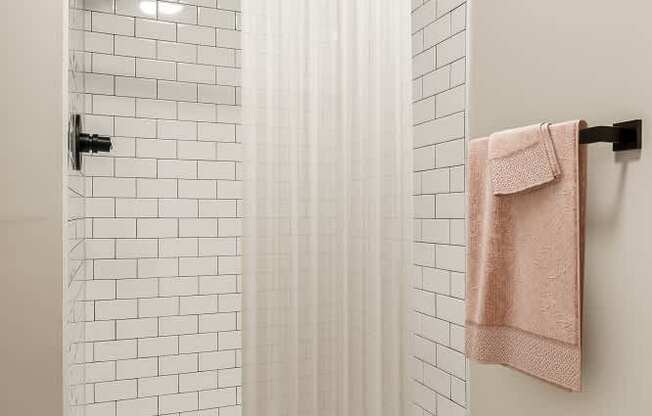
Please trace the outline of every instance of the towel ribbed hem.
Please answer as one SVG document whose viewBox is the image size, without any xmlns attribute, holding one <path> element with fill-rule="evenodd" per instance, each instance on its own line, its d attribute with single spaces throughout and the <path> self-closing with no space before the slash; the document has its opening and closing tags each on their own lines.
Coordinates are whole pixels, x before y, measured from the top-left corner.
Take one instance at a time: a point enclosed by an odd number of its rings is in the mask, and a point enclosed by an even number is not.
<svg viewBox="0 0 652 416">
<path fill-rule="evenodd" d="M 478 325 L 467 320 L 465 329 L 466 337 L 466 351 L 468 358 L 485 363 L 495 363 L 507 365 L 523 372 L 572 391 L 581 391 L 581 346 L 570 344 L 546 338 L 511 327 Z"/>
</svg>

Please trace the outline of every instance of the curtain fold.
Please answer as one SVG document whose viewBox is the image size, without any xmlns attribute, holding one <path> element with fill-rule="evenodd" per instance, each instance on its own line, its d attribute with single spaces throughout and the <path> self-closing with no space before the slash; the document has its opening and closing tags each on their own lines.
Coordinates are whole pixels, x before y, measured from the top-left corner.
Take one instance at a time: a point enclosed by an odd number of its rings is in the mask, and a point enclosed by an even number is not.
<svg viewBox="0 0 652 416">
<path fill-rule="evenodd" d="M 407 339 L 405 295 L 410 263 L 412 155 L 411 114 L 411 47 L 409 2 L 390 0 L 243 0 L 243 123 L 241 136 L 245 146 L 244 181 L 243 294 L 243 409 L 245 416 L 394 416 L 406 414 L 405 344 Z"/>
</svg>

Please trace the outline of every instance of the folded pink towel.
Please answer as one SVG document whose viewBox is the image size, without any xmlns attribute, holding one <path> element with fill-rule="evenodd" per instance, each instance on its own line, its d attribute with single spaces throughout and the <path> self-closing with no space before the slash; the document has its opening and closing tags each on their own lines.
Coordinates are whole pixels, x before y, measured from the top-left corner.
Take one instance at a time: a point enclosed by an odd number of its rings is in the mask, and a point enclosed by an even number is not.
<svg viewBox="0 0 652 416">
<path fill-rule="evenodd" d="M 491 181 L 493 188 L 493 193 L 497 195 L 509 194 L 537 187 L 552 181 L 559 176 L 561 172 L 550 134 L 550 123 L 542 123 L 541 124 L 503 131 L 492 134 L 489 139 L 488 157 L 490 161 L 491 171 Z"/>
<path fill-rule="evenodd" d="M 525 182 L 505 180 L 503 190 L 527 189 L 533 184 L 539 187 L 523 192 L 495 195 L 491 183 L 492 168 L 489 157 L 491 140 L 486 138 L 471 140 L 469 147 L 469 226 L 466 319 L 466 349 L 468 357 L 482 362 L 502 364 L 574 391 L 581 389 L 581 324 L 585 158 L 583 146 L 579 146 L 578 131 L 585 125 L 580 120 L 546 126 L 554 151 L 558 164 L 558 178 L 552 182 L 547 172 L 545 186 L 541 180 L 544 170 L 538 171 L 535 180 Z M 493 147 L 494 157 L 515 154 L 502 151 L 512 147 L 511 143 L 503 147 L 502 139 L 498 147 Z M 526 129 L 525 141 L 529 140 L 538 147 L 541 139 L 532 137 L 532 130 Z M 519 167 L 512 175 L 522 174 L 523 166 Z"/>
</svg>

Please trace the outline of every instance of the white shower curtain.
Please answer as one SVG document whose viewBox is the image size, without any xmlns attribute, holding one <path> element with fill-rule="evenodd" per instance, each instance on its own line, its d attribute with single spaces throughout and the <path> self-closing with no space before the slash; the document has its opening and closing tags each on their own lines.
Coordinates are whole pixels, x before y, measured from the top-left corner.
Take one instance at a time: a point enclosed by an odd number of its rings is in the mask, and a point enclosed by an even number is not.
<svg viewBox="0 0 652 416">
<path fill-rule="evenodd" d="M 243 141 L 245 145 L 244 179 L 245 183 L 243 257 L 243 407 L 245 416 L 406 416 L 405 365 L 406 324 L 405 288 L 410 267 L 411 207 L 411 90 L 410 1 L 393 0 L 243 0 Z"/>
</svg>

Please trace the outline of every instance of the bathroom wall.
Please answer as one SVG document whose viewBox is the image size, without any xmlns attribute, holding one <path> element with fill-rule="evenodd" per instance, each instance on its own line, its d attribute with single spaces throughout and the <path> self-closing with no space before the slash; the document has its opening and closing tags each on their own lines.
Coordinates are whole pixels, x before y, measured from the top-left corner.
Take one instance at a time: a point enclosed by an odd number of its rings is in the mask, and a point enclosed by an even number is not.
<svg viewBox="0 0 652 416">
<path fill-rule="evenodd" d="M 191 0 L 174 3 L 132 0 L 85 0 L 86 100 L 85 131 L 113 136 L 114 147 L 112 153 L 85 158 L 87 235 L 86 333 L 87 359 L 85 370 L 88 415 L 176 415 L 201 409 L 204 415 L 236 416 L 240 411 L 240 274 L 239 237 L 241 233 L 241 184 L 239 175 L 241 154 L 237 126 L 239 119 L 239 0 Z"/>
<path fill-rule="evenodd" d="M 67 152 L 70 143 L 66 142 L 64 197 L 65 201 L 64 218 L 64 259 L 65 267 L 63 285 L 63 373 L 64 391 L 64 416 L 83 415 L 86 401 L 85 371 L 86 350 L 84 345 L 85 333 L 86 309 L 81 301 L 85 298 L 86 263 L 85 258 L 86 231 L 85 204 L 86 190 L 85 179 L 81 172 L 74 169 L 72 153 Z M 84 86 L 84 76 L 85 64 L 83 48 L 84 44 L 84 36 L 85 14 L 77 7 L 83 0 L 69 0 L 66 5 L 68 7 L 67 20 L 67 97 L 68 115 L 67 128 L 74 114 L 83 114 L 85 109 Z"/>
<path fill-rule="evenodd" d="M 65 29 L 67 22 L 67 2 L 60 1 L 30 2 L 4 2 L 0 31 L 0 48 L 3 56 L 0 68 L 0 119 L 2 148 L 0 152 L 0 318 L 0 415 L 63 415 L 62 356 L 62 299 L 64 280 L 64 141 L 67 115 L 65 63 L 67 56 Z"/>
<path fill-rule="evenodd" d="M 616 4 L 589 0 L 533 2 L 506 0 L 499 2 L 472 1 L 470 13 L 469 137 L 478 137 L 500 129 L 543 121 L 558 121 L 583 118 L 593 125 L 604 125 L 636 118 L 643 118 L 643 150 L 615 154 L 608 143 L 589 145 L 585 283 L 584 304 L 583 375 L 584 391 L 574 395 L 509 369 L 471 364 L 471 408 L 473 416 L 550 415 L 599 416 L 649 414 L 652 403 L 649 386 L 652 363 L 648 348 L 652 342 L 652 317 L 650 265 L 652 194 L 649 187 L 652 174 L 652 106 L 652 53 L 652 27 L 649 22 L 652 6 L 649 2 L 628 0 Z"/>
<path fill-rule="evenodd" d="M 436 415 L 441 416 L 463 415 L 466 407 L 466 361 L 464 355 L 465 229 L 464 193 L 465 189 L 465 84 L 466 2 L 457 0 L 412 0 L 414 105 L 414 175 L 415 191 L 414 274 L 411 305 L 411 353 L 410 370 L 413 381 L 413 415 L 424 416 Z"/>
</svg>

